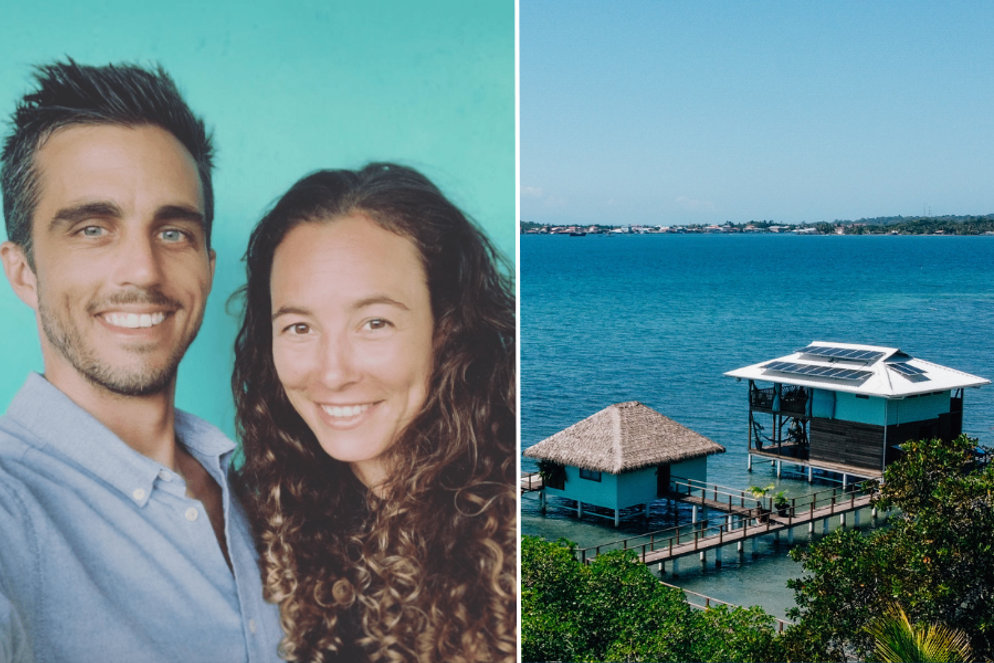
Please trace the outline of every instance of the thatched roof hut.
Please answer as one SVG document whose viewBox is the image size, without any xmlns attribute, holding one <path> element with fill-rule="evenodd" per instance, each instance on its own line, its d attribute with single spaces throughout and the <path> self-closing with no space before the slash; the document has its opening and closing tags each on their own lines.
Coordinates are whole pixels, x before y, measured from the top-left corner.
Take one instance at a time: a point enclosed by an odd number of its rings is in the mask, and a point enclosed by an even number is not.
<svg viewBox="0 0 994 663">
<path fill-rule="evenodd" d="M 723 452 L 724 447 L 668 418 L 638 402 L 633 401 L 612 405 L 557 433 L 524 451 L 525 456 L 589 470 L 617 474 L 645 467 L 677 462 Z"/>
</svg>

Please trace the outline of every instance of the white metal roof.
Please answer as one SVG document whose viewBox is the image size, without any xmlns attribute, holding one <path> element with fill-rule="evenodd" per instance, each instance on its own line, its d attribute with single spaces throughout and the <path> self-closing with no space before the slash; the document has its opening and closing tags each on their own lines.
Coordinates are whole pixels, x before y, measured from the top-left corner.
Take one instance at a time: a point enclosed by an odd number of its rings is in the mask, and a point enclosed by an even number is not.
<svg viewBox="0 0 994 663">
<path fill-rule="evenodd" d="M 865 351 L 850 354 L 876 355 L 862 360 L 843 357 L 829 357 L 800 350 L 780 358 L 765 361 L 724 373 L 731 377 L 809 387 L 894 399 L 926 393 L 990 384 L 990 380 L 910 356 L 896 348 L 820 341 L 814 341 L 805 350 L 815 348 L 817 352 L 841 350 Z M 798 374 L 800 370 L 821 372 L 811 366 L 829 369 L 842 369 L 827 371 L 829 375 Z"/>
</svg>

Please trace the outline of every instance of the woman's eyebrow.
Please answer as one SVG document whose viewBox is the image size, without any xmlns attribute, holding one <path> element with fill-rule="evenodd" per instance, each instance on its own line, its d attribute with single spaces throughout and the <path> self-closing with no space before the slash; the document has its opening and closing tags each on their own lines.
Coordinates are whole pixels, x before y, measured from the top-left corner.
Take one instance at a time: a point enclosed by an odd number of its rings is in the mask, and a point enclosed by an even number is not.
<svg viewBox="0 0 994 663">
<path fill-rule="evenodd" d="M 352 307 L 355 311 L 356 310 L 369 306 L 379 304 L 384 304 L 402 309 L 408 312 L 410 309 L 407 305 L 399 301 L 385 295 L 378 295 L 362 299 L 354 303 Z"/>
<path fill-rule="evenodd" d="M 300 315 L 311 315 L 311 310 L 307 308 L 294 306 L 283 306 L 273 313 L 270 320 L 274 320 L 283 315 L 291 314 Z"/>
</svg>

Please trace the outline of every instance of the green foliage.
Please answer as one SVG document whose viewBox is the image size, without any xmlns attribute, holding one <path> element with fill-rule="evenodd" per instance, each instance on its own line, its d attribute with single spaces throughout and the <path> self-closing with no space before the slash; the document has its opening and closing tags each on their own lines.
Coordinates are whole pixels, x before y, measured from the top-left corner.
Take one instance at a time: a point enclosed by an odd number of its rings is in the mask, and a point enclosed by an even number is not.
<svg viewBox="0 0 994 663">
<path fill-rule="evenodd" d="M 875 652 L 881 663 L 952 663 L 972 660 L 972 653 L 966 632 L 952 629 L 940 624 L 913 626 L 903 609 L 898 604 L 893 604 L 884 615 L 874 620 L 866 629 L 875 639 Z"/>
<path fill-rule="evenodd" d="M 803 564 L 807 576 L 790 582 L 798 607 L 791 616 L 801 620 L 785 644 L 795 652 L 806 651 L 811 659 L 841 661 L 873 657 L 876 642 L 866 629 L 899 598 L 912 621 L 943 624 L 966 633 L 977 656 L 991 658 L 994 650 L 994 469 L 974 467 L 972 454 L 976 441 L 963 436 L 952 442 L 933 440 L 906 443 L 905 457 L 888 468 L 876 504 L 879 508 L 895 507 L 900 510 L 887 527 L 867 534 L 840 530 L 811 546 L 793 550 L 790 555 Z"/>
<path fill-rule="evenodd" d="M 765 487 L 752 486 L 747 489 L 747 493 L 748 492 L 758 499 L 762 499 L 771 491 L 775 489 L 776 485 L 774 482 Z"/>
<path fill-rule="evenodd" d="M 631 551 L 619 551 L 599 556 L 587 567 L 575 559 L 573 543 L 562 540 L 554 544 L 527 535 L 522 541 L 522 654 L 525 661 L 752 661 L 779 659 L 774 619 L 758 608 L 717 608 L 702 613 L 694 610 L 685 602 L 682 591 L 662 585 Z"/>
</svg>

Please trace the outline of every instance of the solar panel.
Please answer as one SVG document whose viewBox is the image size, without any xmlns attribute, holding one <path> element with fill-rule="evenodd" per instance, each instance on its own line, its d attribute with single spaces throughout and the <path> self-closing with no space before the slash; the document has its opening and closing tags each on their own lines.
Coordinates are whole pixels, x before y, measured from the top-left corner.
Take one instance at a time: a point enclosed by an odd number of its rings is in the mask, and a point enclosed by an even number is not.
<svg viewBox="0 0 994 663">
<path fill-rule="evenodd" d="M 925 374 L 925 371 L 919 368 L 903 362 L 896 362 L 888 364 L 889 367 L 899 373 L 906 376 L 920 376 Z"/>
<path fill-rule="evenodd" d="M 797 352 L 818 356 L 844 359 L 868 362 L 876 361 L 886 354 L 882 352 L 857 349 L 815 345 L 811 345 Z"/>
<path fill-rule="evenodd" d="M 763 366 L 764 369 L 790 374 L 850 381 L 860 381 L 872 376 L 873 372 L 843 368 L 778 361 L 774 361 Z"/>
</svg>

